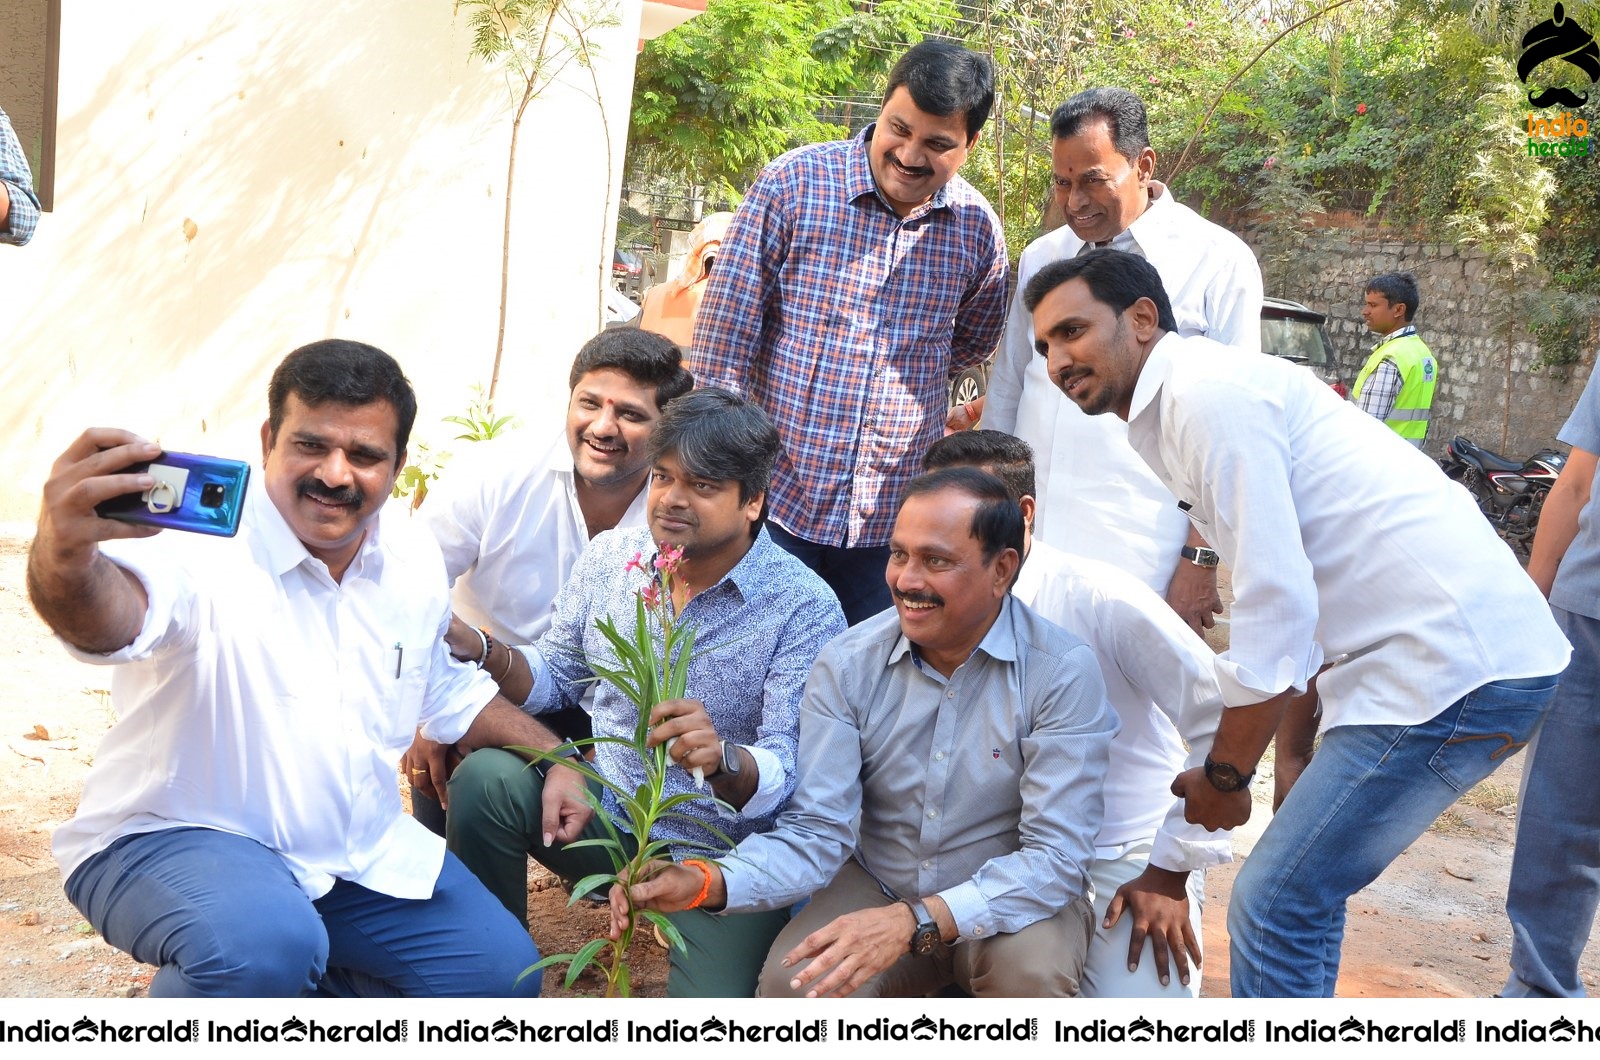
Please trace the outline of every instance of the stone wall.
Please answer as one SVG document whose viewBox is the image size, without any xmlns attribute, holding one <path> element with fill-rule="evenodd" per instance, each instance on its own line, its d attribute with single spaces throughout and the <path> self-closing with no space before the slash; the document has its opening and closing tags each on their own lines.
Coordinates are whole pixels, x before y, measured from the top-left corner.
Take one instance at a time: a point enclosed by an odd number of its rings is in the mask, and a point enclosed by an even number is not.
<svg viewBox="0 0 1600 1060">
<path fill-rule="evenodd" d="M 1520 457 L 1551 443 L 1575 404 L 1596 361 L 1592 349 L 1581 363 L 1565 368 L 1530 368 L 1541 356 L 1534 339 L 1521 329 L 1509 348 L 1494 308 L 1502 280 L 1480 252 L 1447 243 L 1426 241 L 1413 234 L 1391 232 L 1360 219 L 1330 215 L 1310 236 L 1289 277 L 1266 276 L 1267 294 L 1300 301 L 1325 314 L 1346 383 L 1351 384 L 1374 343 L 1359 314 L 1368 278 L 1386 271 L 1410 271 L 1418 279 L 1421 306 L 1414 323 L 1438 359 L 1441 379 L 1425 450 L 1436 456 L 1457 433 L 1504 455 Z M 1235 224 L 1265 262 L 1270 257 L 1244 224 Z"/>
</svg>

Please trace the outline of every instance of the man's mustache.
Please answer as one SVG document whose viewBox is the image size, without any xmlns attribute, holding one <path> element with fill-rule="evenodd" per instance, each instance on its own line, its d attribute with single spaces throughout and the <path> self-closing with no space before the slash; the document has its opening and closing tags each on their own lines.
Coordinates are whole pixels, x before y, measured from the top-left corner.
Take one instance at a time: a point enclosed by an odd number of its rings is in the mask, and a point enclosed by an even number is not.
<svg viewBox="0 0 1600 1060">
<path fill-rule="evenodd" d="M 356 486 L 329 487 L 313 477 L 306 477 L 297 483 L 296 489 L 299 496 L 316 498 L 330 504 L 347 505 L 359 507 L 365 504 L 365 493 Z"/>
<path fill-rule="evenodd" d="M 932 174 L 931 167 L 913 167 L 905 166 L 900 160 L 897 154 L 892 151 L 886 152 L 886 156 L 892 163 L 906 172 L 910 173 L 917 176 L 928 176 Z"/>
<path fill-rule="evenodd" d="M 930 604 L 943 606 L 944 602 L 943 598 L 935 593 L 923 591 L 904 592 L 896 588 L 891 590 L 895 598 L 904 602 L 912 604 Z"/>
</svg>

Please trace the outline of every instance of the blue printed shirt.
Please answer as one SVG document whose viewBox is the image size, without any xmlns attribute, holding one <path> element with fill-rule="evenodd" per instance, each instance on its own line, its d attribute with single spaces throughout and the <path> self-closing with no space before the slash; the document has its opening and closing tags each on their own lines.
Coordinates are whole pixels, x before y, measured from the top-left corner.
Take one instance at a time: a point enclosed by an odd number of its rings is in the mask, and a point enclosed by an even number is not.
<svg viewBox="0 0 1600 1060">
<path fill-rule="evenodd" d="M 666 794 L 693 793 L 705 796 L 681 808 L 691 819 L 668 819 L 658 823 L 655 838 L 724 844 L 696 821 L 703 821 L 733 841 L 770 828 L 795 786 L 799 707 L 806 679 L 822 647 L 846 628 L 838 600 L 822 580 L 772 541 L 763 527 L 745 555 L 720 582 L 693 597 L 676 618 L 695 628 L 695 654 L 689 666 L 688 695 L 702 702 L 719 736 L 750 748 L 762 771 L 757 797 L 736 817 L 718 811 L 708 785 L 696 790 L 692 776 L 680 767 L 670 768 Z M 524 709 L 536 714 L 578 705 L 595 677 L 591 662 L 605 669 L 619 666 L 615 651 L 595 623 L 609 615 L 625 637 L 633 632 L 639 592 L 655 579 L 649 560 L 657 550 L 648 528 L 608 530 L 592 540 L 557 597 L 555 622 L 535 644 L 525 649 L 536 681 Z M 598 682 L 591 707 L 595 736 L 632 737 L 638 715 L 631 701 L 615 685 Z M 595 765 L 604 776 L 630 790 L 645 780 L 642 765 L 630 748 L 602 742 L 595 747 Z M 641 554 L 650 573 L 626 569 L 636 554 Z M 603 803 L 616 820 L 620 808 L 609 789 Z"/>
</svg>

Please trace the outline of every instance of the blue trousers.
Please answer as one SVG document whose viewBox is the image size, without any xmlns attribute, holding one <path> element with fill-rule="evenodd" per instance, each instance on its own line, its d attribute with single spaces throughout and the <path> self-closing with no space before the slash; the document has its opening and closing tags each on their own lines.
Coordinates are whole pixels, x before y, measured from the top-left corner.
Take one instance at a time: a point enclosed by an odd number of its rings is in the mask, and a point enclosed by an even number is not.
<svg viewBox="0 0 1600 1060">
<path fill-rule="evenodd" d="M 1519 803 L 1517 837 L 1506 906 L 1512 929 L 1511 971 L 1502 997 L 1581 997 L 1586 994 L 1577 967 L 1590 935 L 1600 897 L 1600 788 L 1593 782 L 1600 750 L 1600 620 L 1554 608 L 1552 613 L 1575 650 L 1539 734 L 1530 746 Z"/>
<path fill-rule="evenodd" d="M 1333 997 L 1337 978 L 1348 897 L 1370 883 L 1449 806 L 1530 740 L 1551 700 L 1556 677 L 1494 682 L 1476 689 L 1428 721 L 1415 725 L 1349 725 L 1331 729 L 1239 872 L 1228 909 L 1233 997 Z"/>
<path fill-rule="evenodd" d="M 771 539 L 821 577 L 838 599 L 848 624 L 852 626 L 892 606 L 893 600 L 886 578 L 889 550 L 887 545 L 855 548 L 817 544 L 798 537 L 769 521 L 766 525 Z"/>
<path fill-rule="evenodd" d="M 209 829 L 185 827 L 123 837 L 78 867 L 66 884 L 67 897 L 108 942 L 158 970 L 151 984 L 152 997 L 295 997 L 315 993 L 345 996 L 536 997 L 542 984 L 539 972 L 517 979 L 539 956 L 527 933 L 453 855 L 447 855 L 431 899 L 397 899 L 342 880 L 318 900 L 308 899 L 282 858 L 252 839 Z"/>
</svg>

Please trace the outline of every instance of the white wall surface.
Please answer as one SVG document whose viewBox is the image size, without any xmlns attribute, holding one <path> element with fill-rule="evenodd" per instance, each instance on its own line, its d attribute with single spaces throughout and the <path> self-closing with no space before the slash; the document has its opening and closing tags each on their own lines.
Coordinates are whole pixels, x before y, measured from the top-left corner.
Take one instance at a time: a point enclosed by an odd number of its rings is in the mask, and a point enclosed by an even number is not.
<svg viewBox="0 0 1600 1060">
<path fill-rule="evenodd" d="M 284 353 L 305 342 L 336 335 L 377 344 L 401 361 L 422 399 L 415 438 L 444 443 L 456 432 L 439 418 L 464 410 L 472 382 L 487 383 L 495 344 L 511 98 L 505 78 L 469 55 L 470 33 L 448 0 L 413 0 L 379 5 L 341 0 L 236 0 L 232 2 L 74 0 L 63 12 L 55 206 L 28 247 L 0 246 L 0 445 L 13 471 L 0 481 L 0 520 L 33 519 L 48 465 L 86 425 L 122 425 L 177 449 L 258 460 L 267 378 Z M 611 143 L 610 167 L 589 71 L 573 63 L 527 112 L 518 159 L 510 305 L 498 411 L 517 413 L 536 431 L 558 423 L 571 356 L 597 328 L 599 293 L 609 274 L 615 196 L 621 180 L 639 20 L 639 0 L 613 0 L 620 24 L 592 36 Z"/>
</svg>

